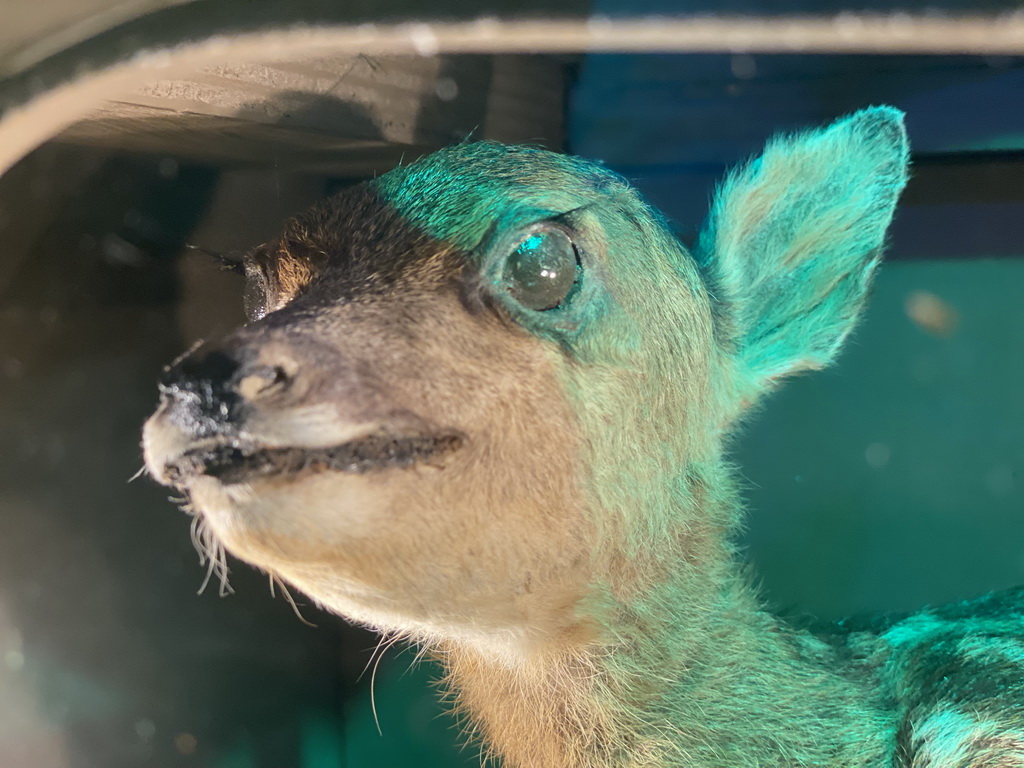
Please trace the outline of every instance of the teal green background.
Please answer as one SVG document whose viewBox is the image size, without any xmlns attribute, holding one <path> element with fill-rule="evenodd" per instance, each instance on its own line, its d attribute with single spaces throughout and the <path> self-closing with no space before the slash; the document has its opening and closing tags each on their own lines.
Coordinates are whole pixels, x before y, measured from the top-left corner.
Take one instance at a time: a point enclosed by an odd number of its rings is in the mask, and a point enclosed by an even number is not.
<svg viewBox="0 0 1024 768">
<path fill-rule="evenodd" d="M 746 543 L 768 596 L 775 604 L 831 618 L 864 611 L 909 610 L 931 603 L 957 600 L 1024 582 L 1024 490 L 1022 484 L 1024 409 L 1024 263 L 1014 260 L 896 263 L 882 265 L 866 316 L 835 368 L 794 380 L 769 401 L 738 440 L 735 455 L 745 477 L 750 511 Z M 905 309 L 909 294 L 923 289 L 942 299 L 957 313 L 958 324 L 949 337 L 933 335 L 911 321 Z M 877 443 L 889 448 L 889 461 L 876 469 L 867 459 L 866 450 Z"/>
</svg>

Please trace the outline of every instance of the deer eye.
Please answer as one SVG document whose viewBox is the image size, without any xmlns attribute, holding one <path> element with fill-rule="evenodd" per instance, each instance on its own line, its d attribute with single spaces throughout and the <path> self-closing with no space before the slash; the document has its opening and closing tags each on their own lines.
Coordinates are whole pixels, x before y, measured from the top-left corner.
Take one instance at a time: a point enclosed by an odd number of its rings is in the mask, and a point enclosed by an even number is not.
<svg viewBox="0 0 1024 768">
<path fill-rule="evenodd" d="M 567 234 L 560 229 L 551 228 L 535 231 L 516 245 L 507 258 L 500 279 L 502 285 L 508 293 L 527 309 L 538 311 L 551 310 L 563 304 L 571 292 L 582 270 L 576 246 Z"/>
</svg>

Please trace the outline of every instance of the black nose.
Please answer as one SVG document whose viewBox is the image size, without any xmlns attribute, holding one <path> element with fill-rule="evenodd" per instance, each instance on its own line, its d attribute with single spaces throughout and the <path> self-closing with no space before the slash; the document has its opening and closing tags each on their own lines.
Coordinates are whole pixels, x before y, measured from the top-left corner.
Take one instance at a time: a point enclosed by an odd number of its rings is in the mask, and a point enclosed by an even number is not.
<svg viewBox="0 0 1024 768">
<path fill-rule="evenodd" d="M 197 438 L 223 432 L 228 425 L 239 420 L 244 403 L 236 390 L 239 374 L 245 366 L 243 356 L 221 349 L 208 349 L 200 347 L 164 370 L 158 382 L 162 397 L 170 406 L 170 418 L 188 433 Z"/>
<path fill-rule="evenodd" d="M 198 392 L 212 387 L 219 388 L 234 378 L 241 366 L 241 362 L 234 356 L 220 349 L 205 350 L 201 347 L 183 357 L 164 370 L 160 377 L 159 384 L 162 390 L 190 392 Z"/>
<path fill-rule="evenodd" d="M 284 366 L 269 365 L 259 361 L 257 351 L 244 345 L 214 347 L 203 346 L 186 355 L 164 371 L 159 380 L 159 387 L 163 398 L 170 408 L 169 417 L 188 433 L 198 438 L 235 429 L 244 417 L 246 407 L 255 400 L 288 390 L 291 378 Z"/>
</svg>

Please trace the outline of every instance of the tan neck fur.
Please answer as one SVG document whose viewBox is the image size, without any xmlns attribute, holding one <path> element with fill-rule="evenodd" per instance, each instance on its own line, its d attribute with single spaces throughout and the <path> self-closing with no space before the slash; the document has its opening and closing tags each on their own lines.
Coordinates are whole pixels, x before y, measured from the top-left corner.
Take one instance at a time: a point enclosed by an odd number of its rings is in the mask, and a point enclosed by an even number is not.
<svg viewBox="0 0 1024 768">
<path fill-rule="evenodd" d="M 649 620 L 662 601 L 657 588 L 632 606 L 621 606 L 615 621 L 634 616 L 637 635 L 621 625 L 615 639 L 538 654 L 516 667 L 504 666 L 467 647 L 449 647 L 444 654 L 451 686 L 471 726 L 508 768 L 619 768 L 647 766 L 686 766 L 690 768 L 766 768 L 770 766 L 881 766 L 892 748 L 894 715 L 877 698 L 875 681 L 842 674 L 831 649 L 811 636 L 786 629 L 776 619 L 758 608 L 751 589 L 735 580 L 717 602 L 723 609 L 699 623 L 684 609 L 675 621 Z"/>
</svg>

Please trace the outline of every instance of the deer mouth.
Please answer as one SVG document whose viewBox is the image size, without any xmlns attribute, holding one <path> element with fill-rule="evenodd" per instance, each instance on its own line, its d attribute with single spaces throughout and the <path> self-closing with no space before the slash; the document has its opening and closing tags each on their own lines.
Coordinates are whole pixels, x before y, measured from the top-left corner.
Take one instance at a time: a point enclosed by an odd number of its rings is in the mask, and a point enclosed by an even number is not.
<svg viewBox="0 0 1024 768">
<path fill-rule="evenodd" d="M 358 474 L 381 470 L 409 468 L 419 464 L 437 464 L 442 457 L 457 450 L 463 444 L 463 436 L 454 433 L 440 435 L 403 437 L 384 434 L 371 435 L 333 447 L 309 449 L 296 447 L 274 448 L 226 444 L 196 448 L 187 451 L 165 466 L 165 475 L 170 483 L 181 486 L 200 476 L 210 477 L 229 485 L 275 476 L 308 474 L 327 471 Z"/>
</svg>

